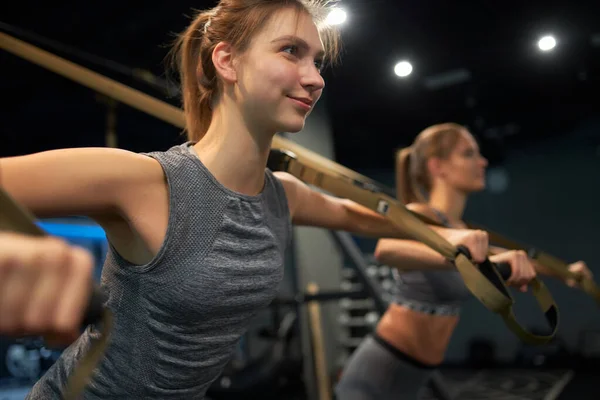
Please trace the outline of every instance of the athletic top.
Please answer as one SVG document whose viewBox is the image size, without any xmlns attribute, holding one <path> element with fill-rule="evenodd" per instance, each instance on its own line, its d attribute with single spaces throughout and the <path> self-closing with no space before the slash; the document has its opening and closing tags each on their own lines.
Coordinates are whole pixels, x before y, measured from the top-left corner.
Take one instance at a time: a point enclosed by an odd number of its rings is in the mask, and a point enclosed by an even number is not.
<svg viewBox="0 0 600 400">
<path fill-rule="evenodd" d="M 456 269 L 440 270 L 413 270 L 400 272 L 397 268 L 392 268 L 392 272 L 395 282 L 392 292 L 394 302 L 420 312 L 438 315 L 459 315 L 460 307 L 463 302 L 471 297 L 471 293 L 466 286 L 461 275 Z M 449 220 L 440 211 L 432 209 L 445 227 L 450 227 Z"/>
<path fill-rule="evenodd" d="M 107 305 L 115 314 L 114 329 L 109 346 L 82 398 L 87 399 L 203 399 L 208 388 L 218 377 L 232 356 L 252 317 L 271 302 L 275 296 L 283 276 L 284 253 L 291 238 L 291 221 L 286 196 L 281 182 L 267 169 L 263 191 L 255 197 L 232 192 L 220 184 L 198 158 L 188 142 L 163 152 L 143 153 L 158 160 L 165 173 L 170 193 L 168 226 L 165 241 L 154 259 L 144 266 L 132 265 L 121 257 L 110 244 L 100 283 L 108 295 Z M 57 399 L 77 361 L 87 352 L 100 331 L 91 325 L 61 356 L 33 388 L 27 399 Z"/>
</svg>

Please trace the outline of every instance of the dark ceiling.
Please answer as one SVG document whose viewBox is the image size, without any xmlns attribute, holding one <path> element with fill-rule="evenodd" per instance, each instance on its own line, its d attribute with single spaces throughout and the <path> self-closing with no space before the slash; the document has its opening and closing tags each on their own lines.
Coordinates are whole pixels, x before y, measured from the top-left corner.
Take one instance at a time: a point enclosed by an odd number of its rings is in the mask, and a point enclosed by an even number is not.
<svg viewBox="0 0 600 400">
<path fill-rule="evenodd" d="M 534 144 L 546 135 L 566 133 L 572 127 L 600 113 L 600 2 L 579 0 L 570 2 L 528 1 L 453 1 L 343 0 L 342 4 L 350 15 L 343 29 L 344 50 L 341 65 L 325 72 L 327 84 L 325 100 L 333 127 L 338 161 L 354 169 L 391 167 L 393 149 L 406 144 L 427 124 L 450 120 L 468 124 L 479 137 L 487 154 L 501 161 L 501 148 Z M 192 8 L 212 7 L 216 1 L 53 1 L 5 1 L 0 8 L 0 31 L 16 36 L 176 105 L 178 100 L 133 78 L 129 69 L 119 73 L 116 67 L 142 68 L 164 77 L 164 58 L 173 33 L 183 29 Z M 106 107 L 91 91 L 0 50 L 2 106 L 0 125 L 2 136 L 0 155 L 20 154 L 57 147 L 104 145 Z M 117 125 L 120 146 L 137 152 L 164 148 L 180 140 L 177 129 L 123 106 L 119 106 Z M 537 38 L 544 33 L 553 33 L 559 42 L 555 51 L 543 54 L 536 49 Z M 410 59 L 415 70 L 408 80 L 398 79 L 393 73 L 393 66 L 399 59 Z M 456 70 L 468 71 L 468 81 L 432 88 L 429 84 L 434 79 L 449 79 Z M 99 57 L 104 65 L 72 52 L 71 48 Z M 14 28 L 40 35 L 35 40 Z M 41 38 L 69 46 L 59 49 Z"/>
</svg>

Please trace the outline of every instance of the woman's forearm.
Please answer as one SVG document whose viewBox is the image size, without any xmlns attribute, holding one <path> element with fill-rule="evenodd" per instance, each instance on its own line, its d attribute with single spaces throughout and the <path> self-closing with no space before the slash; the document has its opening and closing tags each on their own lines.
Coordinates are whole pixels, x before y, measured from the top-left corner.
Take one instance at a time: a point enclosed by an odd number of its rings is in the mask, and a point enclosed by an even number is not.
<svg viewBox="0 0 600 400">
<path fill-rule="evenodd" d="M 343 205 L 344 210 L 343 215 L 339 217 L 341 229 L 361 236 L 376 238 L 388 238 L 414 240 L 414 237 L 410 231 L 400 227 L 390 219 L 350 200 L 339 200 Z M 433 230 L 441 236 L 447 238 L 452 232 L 457 230 L 431 225 L 427 225 L 428 228 Z"/>
<path fill-rule="evenodd" d="M 561 280 L 565 280 L 568 276 L 568 272 L 566 271 L 562 274 L 558 273 L 558 272 L 546 267 L 538 262 L 536 259 L 529 259 L 538 275 L 543 275 L 548 277 L 555 278 Z M 493 254 L 499 254 L 508 251 L 508 249 L 497 246 L 490 246 L 490 252 Z"/>
</svg>

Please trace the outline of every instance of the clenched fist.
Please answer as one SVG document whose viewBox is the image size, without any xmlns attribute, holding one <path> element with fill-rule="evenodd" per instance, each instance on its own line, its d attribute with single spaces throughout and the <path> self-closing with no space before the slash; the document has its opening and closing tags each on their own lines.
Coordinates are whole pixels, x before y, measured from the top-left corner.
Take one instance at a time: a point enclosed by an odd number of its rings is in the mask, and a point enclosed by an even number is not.
<svg viewBox="0 0 600 400">
<path fill-rule="evenodd" d="M 473 263 L 480 263 L 486 260 L 489 248 L 489 239 L 487 231 L 464 229 L 455 229 L 445 238 L 456 247 L 463 246 L 469 250 Z"/>
<path fill-rule="evenodd" d="M 509 250 L 489 257 L 491 262 L 500 263 L 506 263 L 510 265 L 511 269 L 511 274 L 509 278 L 506 282 L 508 285 L 518 287 L 520 291 L 525 292 L 527 291 L 527 286 L 530 281 L 536 277 L 537 273 L 533 265 L 524 251 L 520 250 Z"/>
<path fill-rule="evenodd" d="M 31 237 L 13 233 L 0 232 L 0 334 L 12 336 L 21 336 L 32 335 L 52 338 L 51 344 L 69 344 L 79 336 L 79 330 L 90 295 L 90 290 L 93 280 L 93 260 L 90 254 L 84 250 L 53 237 Z"/>
<path fill-rule="evenodd" d="M 578 261 L 569 265 L 568 268 L 569 271 L 582 278 L 593 279 L 593 274 L 588 267 L 586 263 L 582 261 Z M 567 279 L 566 284 L 571 287 L 580 287 L 580 283 L 579 280 Z"/>
</svg>

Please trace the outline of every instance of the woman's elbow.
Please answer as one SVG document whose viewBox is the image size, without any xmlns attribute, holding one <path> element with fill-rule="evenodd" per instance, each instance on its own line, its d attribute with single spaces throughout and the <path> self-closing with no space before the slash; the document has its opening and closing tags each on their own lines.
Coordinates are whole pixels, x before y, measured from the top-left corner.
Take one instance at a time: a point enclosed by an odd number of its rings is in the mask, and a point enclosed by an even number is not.
<svg viewBox="0 0 600 400">
<path fill-rule="evenodd" d="M 381 264 L 386 264 L 386 263 L 388 259 L 389 249 L 384 240 L 379 240 L 376 246 L 374 253 L 374 257 L 377 262 Z"/>
</svg>

